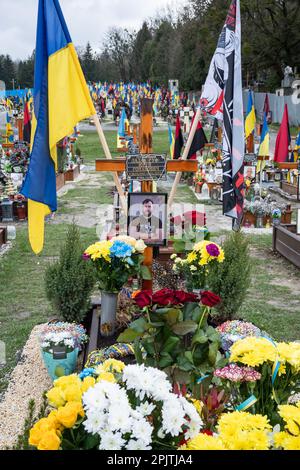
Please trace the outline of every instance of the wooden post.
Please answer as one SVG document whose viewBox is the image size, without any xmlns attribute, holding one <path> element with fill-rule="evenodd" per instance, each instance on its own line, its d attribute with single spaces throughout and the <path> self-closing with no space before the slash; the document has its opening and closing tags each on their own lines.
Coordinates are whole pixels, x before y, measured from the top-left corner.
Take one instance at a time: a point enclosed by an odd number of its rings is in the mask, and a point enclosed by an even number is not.
<svg viewBox="0 0 300 470">
<path fill-rule="evenodd" d="M 93 117 L 94 122 L 99 136 L 100 141 L 102 145 L 106 158 L 111 160 L 112 158 L 106 139 L 101 125 L 97 114 L 96 113 Z M 117 188 L 120 197 L 120 201 L 126 217 L 127 215 L 127 207 L 125 195 L 123 189 L 119 180 L 118 174 L 115 170 L 113 173 L 114 182 Z"/>
<path fill-rule="evenodd" d="M 183 153 L 182 160 L 187 160 L 188 154 L 190 150 L 200 118 L 201 112 L 200 108 L 198 108 L 195 117 L 190 133 L 188 139 L 186 146 Z M 182 174 L 182 172 L 178 172 L 175 178 L 170 194 L 168 204 L 169 210 L 172 206 L 176 190 L 181 178 Z"/>
<path fill-rule="evenodd" d="M 252 132 L 247 139 L 247 149 L 248 153 L 254 153 L 254 135 Z"/>
<path fill-rule="evenodd" d="M 24 122 L 23 118 L 19 118 L 17 119 L 18 133 L 19 141 L 23 141 L 23 132 Z"/>
<path fill-rule="evenodd" d="M 140 140 L 140 153 L 144 154 L 153 153 L 153 100 L 151 99 L 145 98 L 141 100 L 141 111 Z M 144 256 L 145 256 L 144 265 L 148 267 L 152 275 L 153 252 L 153 247 L 147 247 Z M 153 191 L 153 181 L 143 181 L 142 184 L 142 188 L 141 188 L 144 193 Z M 143 290 L 152 290 L 153 286 L 153 280 L 143 280 L 142 286 Z"/>
</svg>

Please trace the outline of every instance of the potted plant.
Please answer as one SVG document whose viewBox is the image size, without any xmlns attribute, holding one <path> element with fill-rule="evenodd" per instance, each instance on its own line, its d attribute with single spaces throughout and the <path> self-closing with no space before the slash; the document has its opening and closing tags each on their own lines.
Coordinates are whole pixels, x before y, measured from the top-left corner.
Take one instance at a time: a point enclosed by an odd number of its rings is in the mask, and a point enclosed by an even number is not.
<svg viewBox="0 0 300 470">
<path fill-rule="evenodd" d="M 44 326 L 40 335 L 40 340 L 42 355 L 45 365 L 52 380 L 55 380 L 59 377 L 72 374 L 75 370 L 79 351 L 82 349 L 82 345 L 88 340 L 84 326 L 73 323 L 59 322 L 51 322 Z"/>
<path fill-rule="evenodd" d="M 128 281 L 131 277 L 140 276 L 144 279 L 151 279 L 151 275 L 149 269 L 143 265 L 144 258 L 143 254 L 146 248 L 145 243 L 141 240 L 137 240 L 133 238 L 125 236 L 120 236 L 107 241 L 100 241 L 88 247 L 83 256 L 87 260 L 91 260 L 95 267 L 98 284 L 101 294 L 101 334 L 104 336 L 113 336 L 115 328 L 118 295 L 122 288 Z"/>
</svg>

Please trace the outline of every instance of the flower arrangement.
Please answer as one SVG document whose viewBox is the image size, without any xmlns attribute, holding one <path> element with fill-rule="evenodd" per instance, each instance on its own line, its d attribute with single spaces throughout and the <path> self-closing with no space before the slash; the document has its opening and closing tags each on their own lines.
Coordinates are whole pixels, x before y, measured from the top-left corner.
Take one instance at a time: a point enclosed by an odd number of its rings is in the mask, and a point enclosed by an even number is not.
<svg viewBox="0 0 300 470">
<path fill-rule="evenodd" d="M 225 352 L 229 351 L 232 345 L 237 341 L 246 337 L 251 336 L 259 337 L 263 335 L 260 329 L 251 323 L 237 320 L 232 320 L 234 321 L 229 321 L 225 322 L 217 327 L 217 331 L 221 334 L 222 347 Z"/>
<path fill-rule="evenodd" d="M 231 376 L 221 377 L 227 379 L 227 387 L 233 389 L 232 398 L 235 405 L 240 405 L 251 396 L 254 398 L 251 407 L 252 410 L 267 415 L 273 424 L 279 423 L 279 416 L 277 412 L 277 405 L 286 403 L 289 397 L 293 394 L 299 392 L 300 374 L 300 344 L 296 343 L 277 343 L 268 338 L 262 337 L 247 337 L 234 343 L 231 349 L 229 361 L 243 367 L 246 366 L 255 370 L 260 375 L 253 374 L 257 381 L 249 382 L 246 388 L 243 384 L 237 387 L 233 387 L 233 380 Z"/>
<path fill-rule="evenodd" d="M 259 414 L 252 415 L 251 413 L 237 411 L 237 412 L 223 414 L 219 420 L 216 433 L 212 435 L 200 434 L 193 439 L 187 442 L 187 444 L 181 447 L 181 450 L 269 450 L 272 445 L 272 438 L 271 434 L 272 428 L 267 417 Z"/>
<path fill-rule="evenodd" d="M 175 291 L 167 289 L 153 293 L 149 291 L 142 291 L 134 295 L 135 302 L 142 310 L 142 316 L 133 322 L 129 326 L 118 338 L 118 342 L 134 342 L 137 361 L 165 370 L 173 384 L 178 383 L 188 385 L 191 391 L 201 377 L 212 377 L 214 368 L 221 362 L 222 356 L 219 351 L 220 343 L 220 336 L 214 328 L 208 325 L 207 319 L 211 308 L 222 300 L 212 292 L 204 291 L 200 296 L 182 291 Z"/>
<path fill-rule="evenodd" d="M 175 255 L 170 256 L 174 261 L 174 265 L 173 270 L 178 274 L 183 275 L 186 280 L 188 288 L 193 289 L 200 289 L 205 287 L 207 275 L 211 266 L 216 263 L 223 263 L 225 256 L 223 249 L 216 243 L 204 240 L 195 244 L 192 251 L 189 253 L 185 259 L 180 258 Z"/>
<path fill-rule="evenodd" d="M 272 211 L 272 218 L 275 219 L 280 219 L 282 215 L 282 213 L 280 209 L 278 208 L 274 208 Z"/>
<path fill-rule="evenodd" d="M 44 326 L 41 332 L 40 337 L 40 342 L 42 350 L 48 352 L 53 353 L 53 347 L 59 346 L 60 347 L 65 347 L 67 352 L 73 351 L 75 349 L 82 350 L 82 345 L 88 341 L 88 337 L 85 329 L 82 325 L 78 325 L 74 323 L 58 322 L 52 322 Z"/>
<path fill-rule="evenodd" d="M 150 274 L 148 268 L 142 265 L 143 261 L 143 254 L 146 248 L 145 243 L 141 240 L 136 241 L 133 237 L 121 236 L 107 241 L 100 241 L 88 247 L 83 255 L 85 259 L 90 260 L 95 264 L 97 274 L 97 278 L 100 290 L 111 293 L 116 293 L 120 291 L 129 278 L 138 275 L 149 279 Z"/>
<path fill-rule="evenodd" d="M 49 415 L 36 423 L 30 432 L 29 444 L 39 450 L 99 449 L 104 450 L 120 450 L 177 449 L 181 443 L 198 435 L 202 426 L 202 421 L 194 405 L 185 398 L 172 393 L 170 384 L 165 373 L 157 369 L 140 365 L 132 365 L 126 366 L 121 362 L 109 359 L 96 369 L 83 370 L 81 378 L 77 375 L 61 378 L 54 382 L 54 388 L 47 393 L 49 404 L 55 408 Z"/>
</svg>

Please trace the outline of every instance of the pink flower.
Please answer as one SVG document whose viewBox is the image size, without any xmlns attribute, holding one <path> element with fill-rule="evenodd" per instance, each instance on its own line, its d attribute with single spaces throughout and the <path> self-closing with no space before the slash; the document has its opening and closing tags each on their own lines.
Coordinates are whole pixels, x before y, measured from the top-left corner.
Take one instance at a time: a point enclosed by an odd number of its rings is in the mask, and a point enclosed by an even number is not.
<svg viewBox="0 0 300 470">
<path fill-rule="evenodd" d="M 214 376 L 234 382 L 254 382 L 261 379 L 261 374 L 254 369 L 247 367 L 240 367 L 234 364 L 231 364 L 221 369 L 216 369 L 214 372 Z"/>
</svg>

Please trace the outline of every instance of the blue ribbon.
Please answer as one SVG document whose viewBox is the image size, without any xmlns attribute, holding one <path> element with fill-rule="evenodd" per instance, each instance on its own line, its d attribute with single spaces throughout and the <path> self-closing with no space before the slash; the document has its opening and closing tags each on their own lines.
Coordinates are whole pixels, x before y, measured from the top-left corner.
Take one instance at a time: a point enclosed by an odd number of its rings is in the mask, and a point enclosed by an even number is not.
<svg viewBox="0 0 300 470">
<path fill-rule="evenodd" d="M 206 378 L 210 377 L 210 375 L 207 375 L 203 376 L 204 377 L 198 379 L 197 382 L 197 384 L 201 384 Z"/>
</svg>

